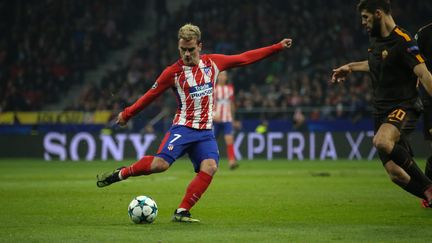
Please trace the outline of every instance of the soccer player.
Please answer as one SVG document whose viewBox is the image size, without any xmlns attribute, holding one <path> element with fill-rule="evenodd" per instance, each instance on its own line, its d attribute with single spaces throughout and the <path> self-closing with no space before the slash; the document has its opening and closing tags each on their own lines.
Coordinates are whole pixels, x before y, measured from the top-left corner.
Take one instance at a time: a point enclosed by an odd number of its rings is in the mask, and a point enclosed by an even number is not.
<svg viewBox="0 0 432 243">
<path fill-rule="evenodd" d="M 215 92 L 215 111 L 213 121 L 214 119 L 214 129 L 215 137 L 217 138 L 220 131 L 223 130 L 225 144 L 227 153 L 229 168 L 232 170 L 236 169 L 239 166 L 235 158 L 233 142 L 234 141 L 233 128 L 233 121 L 235 112 L 234 95 L 234 89 L 232 84 L 228 84 L 228 76 L 227 71 L 223 71 L 218 75 L 217 82 Z"/>
<path fill-rule="evenodd" d="M 425 64 L 416 42 L 407 31 L 396 25 L 391 13 L 390 0 L 361 0 L 357 6 L 361 16 L 363 26 L 370 35 L 370 46 L 368 50 L 368 60 L 346 64 L 333 70 L 332 81 L 337 82 L 344 81 L 350 72 L 369 72 L 372 80 L 375 129 L 375 135 L 373 139 L 373 144 L 377 148 L 379 156 L 392 181 L 410 193 L 426 200 L 428 205 L 432 205 L 432 182 L 424 174 L 413 159 L 411 150 L 406 136 L 414 130 L 420 111 L 418 107 L 417 78 L 424 86 L 428 94 L 432 94 L 432 77 Z"/>
<path fill-rule="evenodd" d="M 218 74 L 222 71 L 232 68 L 248 65 L 263 59 L 285 49 L 290 48 L 292 43 L 292 39 L 284 39 L 277 44 L 249 51 L 236 55 L 230 55 L 214 54 L 200 55 L 202 47 L 200 27 L 187 23 L 178 30 L 178 48 L 180 56 L 179 60 L 164 70 L 150 89 L 132 105 L 126 108 L 118 114 L 117 125 L 124 126 L 134 116 L 146 107 L 167 89 L 171 89 L 174 93 L 178 103 L 177 110 L 173 120 L 173 125 L 166 134 L 155 156 L 145 156 L 128 167 L 123 167 L 107 173 L 97 176 L 97 187 L 104 187 L 132 176 L 148 175 L 165 171 L 181 156 L 187 153 L 192 162 L 196 175 L 187 188 L 183 199 L 174 213 L 173 221 L 182 222 L 198 222 L 199 220 L 191 217 L 190 210 L 199 200 L 210 184 L 217 170 L 219 158 L 217 143 L 212 129 L 213 125 L 214 88 Z"/>
<path fill-rule="evenodd" d="M 426 64 L 429 70 L 432 70 L 432 23 L 427 25 L 420 28 L 415 37 L 417 41 L 420 52 L 426 59 Z M 432 100 L 431 95 L 430 97 L 421 83 L 419 86 L 420 95 L 424 107 L 423 111 L 424 131 L 424 138 L 427 140 L 432 142 Z M 432 180 L 432 154 L 427 160 L 425 170 L 425 174 L 428 178 Z M 422 204 L 425 208 L 427 205 L 426 200 L 422 200 Z"/>
</svg>

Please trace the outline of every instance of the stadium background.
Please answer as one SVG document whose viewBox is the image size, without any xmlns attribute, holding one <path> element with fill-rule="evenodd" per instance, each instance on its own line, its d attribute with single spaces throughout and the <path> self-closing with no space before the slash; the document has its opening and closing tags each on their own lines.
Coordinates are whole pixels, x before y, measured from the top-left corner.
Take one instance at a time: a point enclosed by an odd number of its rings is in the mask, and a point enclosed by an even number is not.
<svg viewBox="0 0 432 243">
<path fill-rule="evenodd" d="M 150 88 L 159 72 L 178 58 L 176 36 L 179 26 L 191 22 L 200 26 L 203 33 L 203 52 L 232 54 L 278 42 L 284 37 L 294 38 L 294 47 L 287 52 L 249 67 L 231 71 L 230 75 L 236 89 L 237 120 L 241 121 L 242 127 L 236 131 L 236 148 L 242 161 L 255 158 L 320 159 L 373 159 L 375 154 L 371 145 L 372 130 L 369 82 L 368 75 L 352 75 L 344 85 L 333 85 L 329 83 L 332 68 L 349 60 L 365 59 L 368 40 L 360 25 L 360 19 L 355 8 L 356 1 L 342 2 L 337 0 L 321 1 L 282 0 L 259 1 L 198 0 L 186 1 L 113 1 L 44 1 L 3 1 L 0 5 L 0 12 L 4 19 L 0 24 L 0 157 L 29 157 L 51 159 L 117 159 L 140 157 L 145 152 L 154 153 L 162 135 L 169 127 L 176 105 L 171 95 L 167 92 L 131 122 L 128 128 L 122 130 L 112 125 L 112 119 L 123 108 L 133 102 Z M 393 1 L 393 14 L 397 23 L 413 34 L 421 26 L 429 22 L 432 5 L 429 1 L 400 1 Z M 428 146 L 422 141 L 421 122 L 413 140 L 415 151 L 420 157 L 428 155 Z M 261 124 L 268 124 L 266 133 L 256 133 L 254 129 Z M 223 156 L 225 146 L 220 146 Z M 151 141 L 145 138 L 153 134 Z"/>
<path fill-rule="evenodd" d="M 349 60 L 360 60 L 366 57 L 368 38 L 361 28 L 359 15 L 354 8 L 358 0 L 288 0 L 245 1 L 235 0 L 37 0 L 0 0 L 0 242 L 345 242 L 430 242 L 432 219 L 430 209 L 420 208 L 418 199 L 391 183 L 371 145 L 370 93 L 367 75 L 352 75 L 345 85 L 329 85 L 331 69 Z M 171 222 L 172 214 L 182 197 L 186 186 L 195 175 L 187 157 L 180 159 L 164 174 L 134 177 L 106 188 L 97 188 L 95 175 L 129 164 L 145 153 L 154 154 L 164 132 L 170 124 L 176 104 L 168 92 L 121 130 L 113 125 L 111 120 L 121 109 L 130 104 L 150 87 L 163 68 L 177 59 L 177 29 L 187 21 L 199 25 L 203 32 L 204 52 L 235 53 L 280 41 L 282 37 L 293 37 L 293 48 L 268 60 L 230 72 L 236 88 L 237 117 L 243 128 L 236 130 L 236 148 L 241 156 L 239 170 L 229 170 L 221 140 L 222 159 L 217 174 L 205 195 L 193 209 L 192 214 L 202 221 L 198 224 L 179 224 Z M 431 21 L 432 1 L 418 1 L 392 0 L 395 21 L 413 34 L 421 26 Z M 152 196 L 158 204 L 159 213 L 155 223 L 148 225 L 134 225 L 127 215 L 127 204 L 138 195 Z M 429 149 L 419 129 L 412 138 L 419 165 L 422 169 Z"/>
</svg>

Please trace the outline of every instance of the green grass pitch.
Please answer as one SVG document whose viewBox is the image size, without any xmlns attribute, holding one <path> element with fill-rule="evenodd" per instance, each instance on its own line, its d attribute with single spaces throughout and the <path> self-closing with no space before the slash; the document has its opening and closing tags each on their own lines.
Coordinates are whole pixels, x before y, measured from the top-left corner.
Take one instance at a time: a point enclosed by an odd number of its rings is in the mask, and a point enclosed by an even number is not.
<svg viewBox="0 0 432 243">
<path fill-rule="evenodd" d="M 390 183 L 379 161 L 290 161 L 282 160 L 268 161 L 262 160 L 242 161 L 239 170 L 229 171 L 224 160 L 209 189 L 192 211 L 192 215 L 201 220 L 199 224 L 185 224 L 170 222 L 172 214 L 182 198 L 186 187 L 194 175 L 191 164 L 186 160 L 179 160 L 165 173 L 132 178 L 105 188 L 96 188 L 94 175 L 133 162 L 49 162 L 33 160 L 11 160 L 1 159 L 0 167 L 0 242 L 234 242 L 429 242 L 432 237 L 432 209 L 420 208 L 419 200 Z M 138 195 L 152 196 L 158 204 L 159 214 L 155 222 L 149 225 L 135 225 L 128 218 L 127 207 L 132 198 Z"/>
</svg>

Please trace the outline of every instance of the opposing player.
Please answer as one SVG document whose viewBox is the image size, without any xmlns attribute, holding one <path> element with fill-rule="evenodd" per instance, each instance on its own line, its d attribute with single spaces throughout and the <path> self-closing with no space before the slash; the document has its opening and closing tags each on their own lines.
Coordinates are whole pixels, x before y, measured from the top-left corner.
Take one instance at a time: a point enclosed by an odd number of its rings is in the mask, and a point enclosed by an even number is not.
<svg viewBox="0 0 432 243">
<path fill-rule="evenodd" d="M 420 28 L 415 37 L 417 41 L 420 52 L 426 59 L 426 64 L 429 70 L 432 70 L 432 23 L 427 25 Z M 428 94 L 423 86 L 424 85 L 419 84 L 420 97 L 421 97 L 424 108 L 423 110 L 424 132 L 424 138 L 432 143 L 432 98 Z M 432 180 L 432 154 L 427 160 L 425 170 L 425 174 L 428 178 Z M 426 207 L 427 205 L 426 200 L 422 200 L 422 205 Z"/>
<path fill-rule="evenodd" d="M 214 127 L 215 137 L 217 138 L 220 131 L 223 131 L 227 154 L 229 167 L 231 170 L 235 169 L 239 166 L 235 158 L 233 142 L 234 142 L 233 127 L 233 121 L 235 112 L 234 93 L 234 88 L 232 84 L 228 84 L 228 76 L 227 71 L 223 71 L 218 75 L 217 82 L 215 92 L 215 111 L 213 121 L 214 119 Z"/>
<path fill-rule="evenodd" d="M 411 149 L 408 142 L 407 137 L 414 129 L 420 113 L 418 106 L 418 95 L 416 85 L 418 79 L 426 89 L 428 94 L 432 94 L 432 77 L 424 62 L 424 58 L 420 53 L 416 42 L 408 32 L 396 25 L 391 14 L 390 0 L 361 0 L 358 5 L 358 9 L 361 15 L 362 24 L 370 36 L 370 43 L 368 60 L 349 63 L 333 70 L 332 81 L 337 82 L 344 81 L 350 72 L 369 72 L 372 81 L 375 128 L 375 135 L 373 139 L 373 144 L 378 150 L 379 156 L 392 181 L 407 191 L 419 197 L 426 199 L 428 205 L 432 205 L 432 182 L 424 174 L 413 159 Z"/>
<path fill-rule="evenodd" d="M 181 156 L 187 153 L 192 162 L 196 175 L 187 188 L 182 201 L 174 213 L 173 221 L 184 222 L 198 222 L 199 220 L 191 217 L 190 210 L 199 200 L 210 184 L 217 170 L 219 157 L 217 144 L 212 130 L 213 124 L 214 89 L 217 76 L 222 71 L 232 68 L 248 65 L 265 58 L 284 49 L 291 48 L 292 39 L 284 39 L 277 44 L 249 51 L 236 55 L 226 55 L 216 54 L 200 55 L 202 47 L 200 27 L 187 23 L 178 30 L 178 47 L 180 59 L 163 71 L 154 84 L 152 88 L 148 91 L 132 105 L 126 108 L 118 114 L 117 123 L 122 126 L 126 125 L 129 120 L 153 101 L 167 89 L 172 89 L 177 99 L 178 105 L 172 126 L 166 134 L 155 156 L 145 156 L 138 161 L 127 167 L 118 168 L 112 172 L 97 176 L 97 187 L 104 187 L 132 176 L 148 175 L 165 171 Z"/>
</svg>

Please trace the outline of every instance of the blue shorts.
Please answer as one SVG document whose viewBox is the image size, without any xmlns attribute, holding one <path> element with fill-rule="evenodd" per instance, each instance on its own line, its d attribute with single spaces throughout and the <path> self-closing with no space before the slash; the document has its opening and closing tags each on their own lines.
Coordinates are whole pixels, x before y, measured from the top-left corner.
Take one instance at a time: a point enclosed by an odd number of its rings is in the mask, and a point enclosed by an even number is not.
<svg viewBox="0 0 432 243">
<path fill-rule="evenodd" d="M 183 126 L 176 125 L 171 127 L 169 131 L 166 134 L 160 146 L 156 156 L 164 159 L 171 165 L 176 160 L 188 152 L 189 157 L 193 163 L 195 172 L 199 172 L 201 163 L 204 159 L 214 159 L 218 165 L 219 163 L 219 153 L 216 140 L 212 130 L 199 130 Z"/>
<path fill-rule="evenodd" d="M 220 131 L 223 130 L 223 134 L 226 135 L 232 135 L 233 133 L 233 127 L 232 122 L 215 122 L 214 125 L 214 131 L 215 137 L 218 137 Z"/>
</svg>

